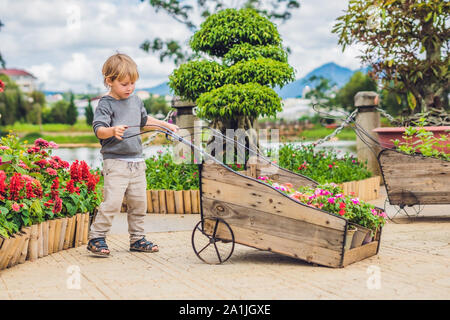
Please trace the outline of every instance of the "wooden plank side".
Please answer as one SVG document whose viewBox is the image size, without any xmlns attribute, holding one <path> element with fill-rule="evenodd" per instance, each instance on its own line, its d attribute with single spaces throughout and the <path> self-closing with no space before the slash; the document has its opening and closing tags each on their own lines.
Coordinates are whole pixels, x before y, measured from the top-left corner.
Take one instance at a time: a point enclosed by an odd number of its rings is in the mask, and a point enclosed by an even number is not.
<svg viewBox="0 0 450 320">
<path fill-rule="evenodd" d="M 326 213 L 319 210 L 302 204 L 282 195 L 270 187 L 251 180 L 244 181 L 238 175 L 233 183 L 227 180 L 221 182 L 219 178 L 213 177 L 217 180 L 210 180 L 211 175 L 205 172 L 205 176 L 202 179 L 202 201 L 204 197 L 228 202 L 231 201 L 244 207 L 257 209 L 263 211 L 268 211 L 278 215 L 304 221 L 313 224 L 319 225 L 338 230 L 345 230 L 346 220 Z"/>
<path fill-rule="evenodd" d="M 450 162 L 429 157 L 424 157 L 420 155 L 409 155 L 391 150 L 383 150 L 380 154 L 379 158 L 388 195 L 391 204 L 403 204 L 407 205 L 424 204 L 450 204 Z"/>
<path fill-rule="evenodd" d="M 365 245 L 349 250 L 344 253 L 343 267 L 344 267 L 355 262 L 360 261 L 369 257 L 373 256 L 377 254 L 378 241 L 374 241 Z"/>
<path fill-rule="evenodd" d="M 304 244 L 321 247 L 336 251 L 340 253 L 343 248 L 344 231 L 340 231 L 308 223 L 301 220 L 281 216 L 252 208 L 248 208 L 232 203 L 211 199 L 204 197 L 203 211 L 204 217 L 215 217 L 224 219 L 230 225 L 232 229 L 236 226 L 282 238 L 298 241 L 300 246 Z"/>
<path fill-rule="evenodd" d="M 319 247 L 301 243 L 297 241 L 267 234 L 265 233 L 236 226 L 232 226 L 232 230 L 235 238 L 235 242 L 240 244 L 259 249 L 273 252 L 299 259 L 309 262 L 331 267 L 339 267 L 341 263 L 341 253 L 339 252 Z M 214 227 L 214 222 L 210 220 L 205 220 L 204 231 L 211 234 Z M 222 223 L 217 229 L 216 236 L 220 238 L 223 235 L 229 234 Z M 222 239 L 229 240 L 226 236 Z"/>
</svg>

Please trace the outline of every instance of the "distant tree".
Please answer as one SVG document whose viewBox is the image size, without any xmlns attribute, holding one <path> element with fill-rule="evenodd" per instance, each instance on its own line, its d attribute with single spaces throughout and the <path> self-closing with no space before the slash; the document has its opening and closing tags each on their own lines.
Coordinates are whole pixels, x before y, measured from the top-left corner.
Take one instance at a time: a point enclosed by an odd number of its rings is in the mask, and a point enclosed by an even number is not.
<svg viewBox="0 0 450 320">
<path fill-rule="evenodd" d="M 32 108 L 31 104 L 15 82 L 8 77 L 7 75 L 1 74 L 0 78 L 5 84 L 5 88 L 4 92 L 0 93 L 0 113 L 2 116 L 0 119 L 0 124 L 5 125 L 10 125 L 17 121 L 25 121 L 28 113 Z"/>
<path fill-rule="evenodd" d="M 74 102 L 74 95 L 72 92 L 70 96 L 70 102 L 67 111 L 67 116 L 66 120 L 68 124 L 73 125 L 76 123 L 78 115 L 78 112 Z"/>
<path fill-rule="evenodd" d="M 350 79 L 336 94 L 334 101 L 335 105 L 347 110 L 353 111 L 354 107 L 354 97 L 358 91 L 377 91 L 377 83 L 368 75 L 359 71 L 354 73 Z"/>
<path fill-rule="evenodd" d="M 273 20 L 277 20 L 283 22 L 289 20 L 292 16 L 291 12 L 300 7 L 300 2 L 293 0 L 275 0 L 271 1 L 255 0 L 241 0 L 233 1 L 233 5 L 231 8 L 229 0 L 197 0 L 196 5 L 191 5 L 192 2 L 180 0 L 141 0 L 141 2 L 148 1 L 151 6 L 158 12 L 160 10 L 164 11 L 171 16 L 178 22 L 187 26 L 190 31 L 195 31 L 199 28 L 194 22 L 197 11 L 202 18 L 206 18 L 219 11 L 228 8 L 240 9 L 243 8 L 251 8 L 263 16 Z M 167 59 L 171 59 L 178 65 L 194 58 L 198 58 L 198 54 L 193 53 L 188 51 L 188 48 L 173 39 L 163 40 L 159 37 L 152 40 L 147 40 L 141 44 L 141 49 L 147 52 L 159 52 L 160 61 L 162 62 Z"/>
<path fill-rule="evenodd" d="M 159 113 L 166 114 L 169 112 L 170 108 L 164 97 L 154 97 L 153 95 L 143 101 L 145 109 L 146 109 L 147 113 L 155 115 Z"/>
<path fill-rule="evenodd" d="M 91 102 L 91 100 L 89 97 L 88 101 L 88 105 L 85 109 L 85 111 L 86 123 L 90 126 L 92 125 L 93 121 L 94 114 Z"/>
<path fill-rule="evenodd" d="M 450 16 L 450 2 L 439 0 L 350 0 L 345 14 L 338 18 L 332 32 L 339 36 L 338 42 L 344 50 L 348 45 L 359 44 L 364 48 L 360 57 L 363 63 L 371 66 L 373 76 L 382 80 L 385 89 L 391 92 L 405 96 L 412 113 L 425 112 L 434 107 L 440 108 L 448 104 L 448 96 L 450 89 L 450 60 L 449 56 L 450 34 L 448 23 Z"/>
<path fill-rule="evenodd" d="M 70 105 L 69 102 L 68 102 L 64 100 L 60 100 L 55 103 L 51 109 L 51 110 L 50 114 L 47 114 L 46 118 L 46 122 L 55 123 L 68 123 L 68 110 Z"/>
<path fill-rule="evenodd" d="M 0 55 L 0 63 L 2 66 L 2 68 L 5 68 L 6 66 L 6 64 L 3 58 L 1 52 Z M 0 29 L 1 31 L 1 27 L 5 25 L 0 21 Z"/>
</svg>

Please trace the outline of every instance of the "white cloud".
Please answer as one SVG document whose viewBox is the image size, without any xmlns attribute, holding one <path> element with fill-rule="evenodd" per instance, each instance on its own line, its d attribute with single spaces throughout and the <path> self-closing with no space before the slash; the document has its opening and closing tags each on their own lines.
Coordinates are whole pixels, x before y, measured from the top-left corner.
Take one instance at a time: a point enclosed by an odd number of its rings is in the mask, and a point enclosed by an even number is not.
<svg viewBox="0 0 450 320">
<path fill-rule="evenodd" d="M 179 23 L 162 11 L 156 12 L 147 1 L 109 0 L 90 1 L 86 0 L 71 0 L 67 1 L 53 0 L 0 0 L 1 20 L 5 25 L 0 32 L 0 50 L 7 63 L 7 67 L 29 70 L 37 76 L 41 82 L 45 82 L 45 90 L 64 90 L 85 91 L 88 84 L 104 90 L 101 68 L 105 60 L 117 51 L 127 53 L 137 62 L 141 77 L 137 85 L 142 88 L 156 85 L 167 80 L 174 67 L 170 62 L 160 63 L 158 55 L 144 53 L 139 47 L 145 40 L 157 37 L 178 40 L 186 43 L 192 34 L 185 26 Z M 347 6 L 347 1 L 311 0 L 302 0 L 300 9 L 293 12 L 292 18 L 284 24 L 277 25 L 285 45 L 293 50 L 288 62 L 297 70 L 297 78 L 301 77 L 313 69 L 330 61 L 354 69 L 359 68 L 359 62 L 356 56 L 360 53 L 354 48 L 349 48 L 343 54 L 337 44 L 337 36 L 330 33 L 335 20 Z"/>
</svg>

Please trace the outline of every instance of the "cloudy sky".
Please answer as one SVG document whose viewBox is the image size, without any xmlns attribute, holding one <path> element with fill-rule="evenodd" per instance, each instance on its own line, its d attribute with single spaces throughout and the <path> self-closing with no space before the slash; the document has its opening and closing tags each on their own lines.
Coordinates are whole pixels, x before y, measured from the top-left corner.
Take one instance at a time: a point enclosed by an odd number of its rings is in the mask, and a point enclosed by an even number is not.
<svg viewBox="0 0 450 320">
<path fill-rule="evenodd" d="M 155 86 L 167 80 L 174 67 L 170 62 L 160 63 L 157 54 L 149 54 L 138 48 L 143 41 L 156 37 L 174 39 L 186 42 L 192 34 L 187 28 L 174 20 L 162 11 L 157 12 L 149 5 L 149 1 L 131 0 L 99 0 L 95 1 L 83 0 L 0 0 L 0 20 L 4 25 L 0 31 L 0 50 L 7 64 L 7 68 L 17 68 L 26 70 L 35 75 L 46 90 L 73 90 L 77 92 L 87 91 L 88 85 L 105 90 L 102 84 L 101 66 L 106 59 L 117 51 L 129 54 L 137 63 L 141 77 L 137 84 L 138 88 Z M 277 25 L 285 46 L 289 46 L 292 51 L 288 61 L 296 70 L 296 77 L 300 78 L 315 68 L 327 62 L 333 62 L 351 69 L 360 68 L 357 48 L 348 48 L 343 54 L 337 43 L 337 36 L 330 33 L 336 18 L 342 14 L 347 5 L 347 0 L 300 0 L 301 6 L 286 23 Z"/>
</svg>

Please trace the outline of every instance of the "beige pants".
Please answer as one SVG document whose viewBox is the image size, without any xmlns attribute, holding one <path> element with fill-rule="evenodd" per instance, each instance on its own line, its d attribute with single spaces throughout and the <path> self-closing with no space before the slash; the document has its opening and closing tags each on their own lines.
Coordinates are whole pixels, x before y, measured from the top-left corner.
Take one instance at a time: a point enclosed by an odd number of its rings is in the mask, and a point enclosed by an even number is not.
<svg viewBox="0 0 450 320">
<path fill-rule="evenodd" d="M 128 229 L 130 237 L 130 244 L 144 237 L 144 219 L 147 209 L 146 187 L 147 187 L 145 171 L 146 167 L 145 161 L 139 162 L 127 162 L 122 160 L 110 159 L 106 159 L 103 163 L 104 189 L 104 199 L 100 206 L 89 231 L 89 239 L 101 237 L 105 237 L 111 227 L 114 216 L 120 212 L 122 203 L 125 195 L 128 211 Z"/>
</svg>

